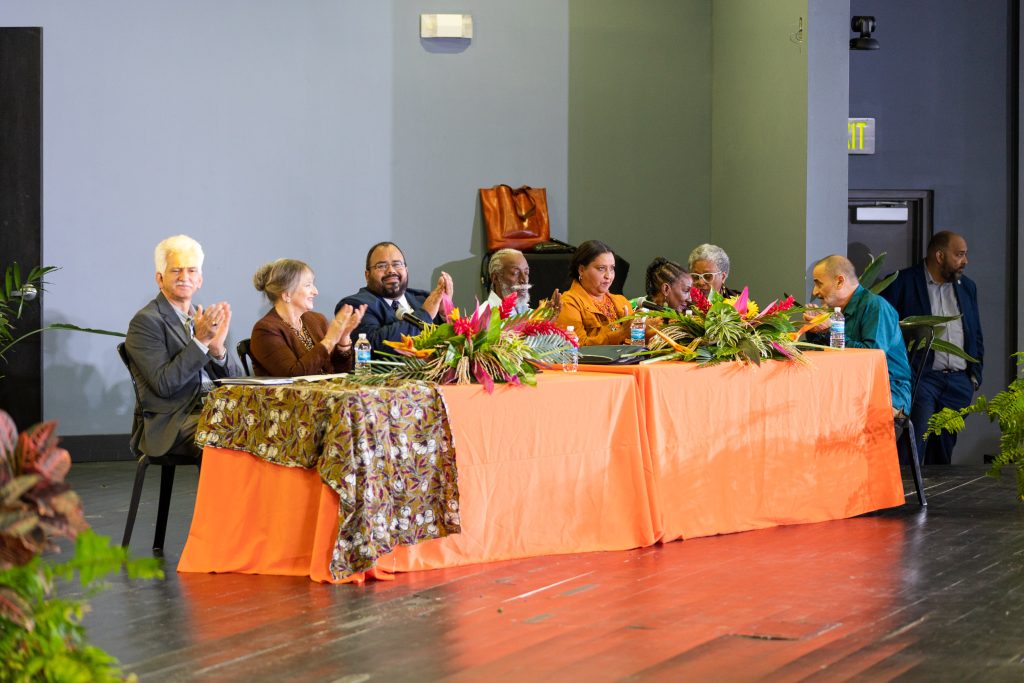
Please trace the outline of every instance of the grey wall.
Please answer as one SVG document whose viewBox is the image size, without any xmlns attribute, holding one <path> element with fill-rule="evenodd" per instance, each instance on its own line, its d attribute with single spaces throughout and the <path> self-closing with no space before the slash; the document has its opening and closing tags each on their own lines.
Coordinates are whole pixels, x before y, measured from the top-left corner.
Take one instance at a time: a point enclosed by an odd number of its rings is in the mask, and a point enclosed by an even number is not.
<svg viewBox="0 0 1024 683">
<path fill-rule="evenodd" d="M 812 286 L 811 270 L 814 262 L 829 254 L 846 253 L 848 225 L 847 217 L 848 173 L 846 146 L 849 93 L 848 79 L 841 76 L 848 74 L 850 57 L 847 38 L 850 25 L 849 0 L 808 0 L 806 42 L 808 59 L 807 136 L 805 283 L 804 293 L 809 299 Z"/>
<path fill-rule="evenodd" d="M 957 0 L 908 0 L 898 3 L 875 0 L 851 0 L 852 14 L 876 15 L 879 51 L 850 53 L 850 116 L 877 118 L 876 154 L 849 157 L 849 182 L 852 189 L 934 189 L 934 229 L 951 229 L 963 233 L 968 240 L 970 261 L 966 273 L 977 283 L 985 343 L 985 379 L 982 392 L 990 396 L 1007 386 L 1009 353 L 1007 315 L 1016 283 L 1010 276 L 1010 232 L 1017 227 L 1008 225 L 1008 6 L 1005 0 L 966 4 Z M 995 452 L 998 430 L 983 420 L 972 418 L 955 453 L 957 462 L 981 462 L 982 454 Z"/>
<path fill-rule="evenodd" d="M 184 231 L 202 241 L 207 254 L 200 303 L 226 299 L 233 305 L 232 340 L 244 338 L 266 307 L 251 286 L 251 274 L 265 260 L 287 255 L 308 261 L 318 273 L 318 310 L 329 313 L 338 299 L 362 286 L 365 249 L 376 240 L 394 239 L 409 251 L 413 286 L 427 286 L 441 263 L 457 276 L 456 301 L 473 301 L 479 244 L 475 189 L 503 180 L 548 186 L 555 236 L 566 236 L 567 7 L 566 2 L 468 3 L 378 2 L 343 0 L 137 2 L 133 0 L 6 0 L 0 11 L 0 24 L 44 27 L 44 262 L 64 267 L 52 277 L 43 318 L 123 331 L 134 312 L 155 294 L 151 249 L 164 236 Z M 127 432 L 133 398 L 125 372 L 115 357 L 112 338 L 50 332 L 44 343 L 44 413 L 60 420 L 62 435 Z M 417 13 L 448 8 L 475 14 L 475 39 L 461 52 L 420 42 Z M 531 41 L 518 39 L 530 25 Z M 547 22 L 537 34 L 537 16 Z"/>
<path fill-rule="evenodd" d="M 477 189 L 502 183 L 546 188 L 552 237 L 567 239 L 568 0 L 545 0 L 432 2 L 417 0 L 401 0 L 395 3 L 393 30 L 392 194 L 394 240 L 401 245 L 411 245 L 411 284 L 429 289 L 442 267 L 456 279 L 455 301 L 470 305 L 481 294 L 478 278 L 481 258 L 485 252 Z M 421 41 L 418 37 L 420 12 L 470 12 L 474 23 L 473 40 Z"/>
<path fill-rule="evenodd" d="M 645 266 L 658 255 L 684 262 L 691 248 L 707 240 L 710 214 L 710 151 L 711 3 L 707 0 L 648 0 L 641 4 L 616 0 L 570 0 L 569 129 L 569 235 L 574 245 L 591 238 L 604 240 L 632 264 L 625 290 L 630 296 L 643 293 Z"/>
<path fill-rule="evenodd" d="M 808 132 L 807 48 L 796 37 L 801 18 L 807 20 L 807 0 L 778 0 L 768 3 L 755 0 L 718 0 L 713 3 L 713 53 L 711 195 L 711 241 L 726 249 L 732 261 L 728 284 L 737 289 L 747 284 L 755 298 L 770 300 L 784 292 L 797 293 L 804 291 L 807 188 Z"/>
</svg>

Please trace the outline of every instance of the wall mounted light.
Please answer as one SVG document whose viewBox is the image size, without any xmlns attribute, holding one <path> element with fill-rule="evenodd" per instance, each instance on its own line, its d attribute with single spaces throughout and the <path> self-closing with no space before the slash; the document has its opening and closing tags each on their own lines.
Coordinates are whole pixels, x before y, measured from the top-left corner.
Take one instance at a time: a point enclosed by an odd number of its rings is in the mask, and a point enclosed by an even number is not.
<svg viewBox="0 0 1024 683">
<path fill-rule="evenodd" d="M 471 14 L 420 14 L 420 38 L 448 38 L 471 39 L 473 30 Z"/>
<path fill-rule="evenodd" d="M 854 32 L 858 32 L 861 36 L 850 40 L 850 50 L 876 50 L 880 48 L 879 42 L 875 39 L 871 37 L 871 33 L 875 31 L 876 24 L 874 16 L 852 16 L 851 27 Z"/>
</svg>

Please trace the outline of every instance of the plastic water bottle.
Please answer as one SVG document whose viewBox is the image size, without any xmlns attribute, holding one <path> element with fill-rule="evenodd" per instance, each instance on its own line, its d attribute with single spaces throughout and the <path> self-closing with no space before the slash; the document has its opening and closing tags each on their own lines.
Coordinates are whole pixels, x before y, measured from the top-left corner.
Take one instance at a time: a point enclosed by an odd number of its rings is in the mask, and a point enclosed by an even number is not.
<svg viewBox="0 0 1024 683">
<path fill-rule="evenodd" d="M 832 315 L 830 319 L 830 347 L 841 349 L 845 347 L 845 318 L 842 313 L 840 307 L 835 307 Z"/>
<path fill-rule="evenodd" d="M 566 330 L 567 336 L 575 345 L 571 345 L 565 352 L 562 367 L 564 372 L 569 373 L 576 373 L 578 368 L 578 337 L 574 330 L 574 326 L 567 326 Z"/>
<path fill-rule="evenodd" d="M 372 352 L 372 346 L 366 337 L 366 333 L 360 333 L 358 338 L 354 345 L 355 357 L 355 375 L 365 375 L 369 374 L 371 368 L 370 363 Z"/>
<path fill-rule="evenodd" d="M 630 332 L 630 344 L 636 346 L 645 346 L 646 342 L 646 319 L 647 309 L 641 308 L 638 313 L 641 314 L 631 321 Z"/>
</svg>

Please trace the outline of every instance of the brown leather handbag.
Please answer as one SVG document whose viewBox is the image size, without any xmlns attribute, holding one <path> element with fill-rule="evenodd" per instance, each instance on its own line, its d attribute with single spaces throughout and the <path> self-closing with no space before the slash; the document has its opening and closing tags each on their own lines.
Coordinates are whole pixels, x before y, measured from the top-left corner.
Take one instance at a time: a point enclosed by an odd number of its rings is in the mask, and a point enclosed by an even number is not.
<svg viewBox="0 0 1024 683">
<path fill-rule="evenodd" d="M 492 251 L 504 248 L 524 250 L 549 240 L 550 233 L 545 189 L 523 186 L 515 189 L 503 184 L 488 188 L 479 189 L 487 237 L 487 250 Z"/>
</svg>

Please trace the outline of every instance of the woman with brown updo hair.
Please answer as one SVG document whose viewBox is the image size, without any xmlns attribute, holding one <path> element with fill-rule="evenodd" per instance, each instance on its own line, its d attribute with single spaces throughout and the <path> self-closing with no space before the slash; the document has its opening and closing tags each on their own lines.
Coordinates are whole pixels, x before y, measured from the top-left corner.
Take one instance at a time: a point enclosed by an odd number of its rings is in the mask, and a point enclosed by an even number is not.
<svg viewBox="0 0 1024 683">
<path fill-rule="evenodd" d="M 366 305 L 354 309 L 348 305 L 342 306 L 329 325 L 324 315 L 313 311 L 314 300 L 318 293 L 314 283 L 314 273 L 305 262 L 292 259 L 279 259 L 259 267 L 253 278 L 255 288 L 266 295 L 272 306 L 271 310 L 254 325 L 249 346 L 255 375 L 284 377 L 345 372 L 351 370 L 353 363 L 351 334 L 362 318 Z"/>
</svg>

